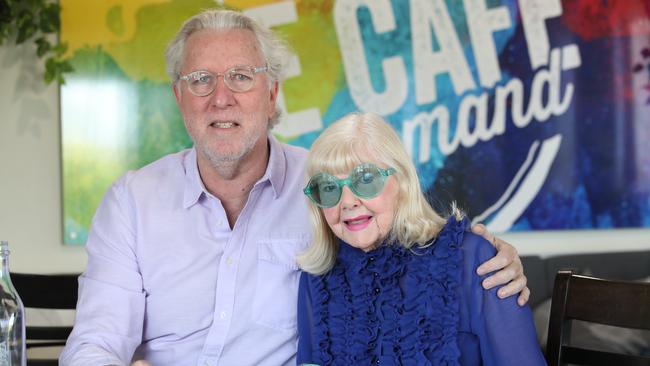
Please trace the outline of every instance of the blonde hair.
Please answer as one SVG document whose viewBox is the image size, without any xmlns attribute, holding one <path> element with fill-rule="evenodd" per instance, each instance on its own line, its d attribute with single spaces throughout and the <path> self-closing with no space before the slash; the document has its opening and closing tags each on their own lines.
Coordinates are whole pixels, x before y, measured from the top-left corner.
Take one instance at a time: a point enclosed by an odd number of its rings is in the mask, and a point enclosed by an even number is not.
<svg viewBox="0 0 650 366">
<path fill-rule="evenodd" d="M 259 44 L 262 55 L 268 67 L 267 73 L 270 87 L 274 82 L 282 82 L 286 76 L 286 68 L 290 56 L 289 45 L 274 32 L 263 27 L 251 18 L 237 11 L 221 9 L 214 9 L 204 11 L 192 17 L 185 22 L 174 38 L 169 44 L 165 52 L 166 70 L 173 84 L 179 81 L 187 39 L 193 34 L 204 29 L 215 30 L 227 30 L 238 29 L 251 31 Z M 278 123 L 279 119 L 280 108 L 276 108 L 276 114 L 270 120 L 269 127 L 272 127 Z"/>
<path fill-rule="evenodd" d="M 398 202 L 392 227 L 388 235 L 389 240 L 410 249 L 413 245 L 424 246 L 436 237 L 446 220 L 433 210 L 422 192 L 415 167 L 395 130 L 378 115 L 370 113 L 351 113 L 331 125 L 318 137 L 311 147 L 305 170 L 306 179 L 319 172 L 326 172 L 332 174 L 347 174 L 355 167 L 365 161 L 395 168 L 396 172 L 392 177 L 398 182 Z M 306 272 L 318 275 L 328 272 L 335 263 L 338 250 L 338 239 L 328 225 L 321 209 L 309 201 L 309 212 L 313 227 L 312 245 L 296 259 L 301 267 Z"/>
</svg>

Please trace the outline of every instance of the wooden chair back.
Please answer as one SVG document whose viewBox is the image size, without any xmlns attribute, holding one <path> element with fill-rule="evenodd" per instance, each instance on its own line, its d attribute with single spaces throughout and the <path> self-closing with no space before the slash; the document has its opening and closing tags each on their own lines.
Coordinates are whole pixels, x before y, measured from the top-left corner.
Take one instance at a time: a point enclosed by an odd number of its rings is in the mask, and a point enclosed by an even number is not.
<svg viewBox="0 0 650 366">
<path fill-rule="evenodd" d="M 615 281 L 577 275 L 570 270 L 560 270 L 555 277 L 548 334 L 547 349 L 547 359 L 549 366 L 555 366 L 567 364 L 581 365 L 626 366 L 650 366 L 650 357 L 639 355 L 632 355 L 615 353 L 604 350 L 597 350 L 582 348 L 571 344 L 571 327 L 573 320 L 578 320 L 627 328 L 642 329 L 650 330 L 650 282 Z"/>
</svg>

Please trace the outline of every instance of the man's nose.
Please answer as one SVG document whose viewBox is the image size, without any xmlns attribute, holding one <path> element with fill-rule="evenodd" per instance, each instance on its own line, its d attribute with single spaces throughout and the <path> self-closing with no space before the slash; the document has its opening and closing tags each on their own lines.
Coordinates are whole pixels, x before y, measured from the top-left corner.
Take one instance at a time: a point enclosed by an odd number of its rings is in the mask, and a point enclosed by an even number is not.
<svg viewBox="0 0 650 366">
<path fill-rule="evenodd" d="M 212 104 L 218 108 L 224 108 L 235 104 L 234 92 L 227 86 L 222 75 L 218 75 L 216 78 L 216 84 L 214 90 L 210 96 Z"/>
</svg>

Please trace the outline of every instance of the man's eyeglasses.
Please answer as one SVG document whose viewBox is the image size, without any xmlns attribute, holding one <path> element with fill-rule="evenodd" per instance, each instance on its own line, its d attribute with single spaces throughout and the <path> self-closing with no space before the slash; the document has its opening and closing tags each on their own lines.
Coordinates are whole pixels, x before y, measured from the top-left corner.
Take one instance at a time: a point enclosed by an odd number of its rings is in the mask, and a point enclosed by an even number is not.
<svg viewBox="0 0 650 366">
<path fill-rule="evenodd" d="M 245 92 L 251 89 L 255 83 L 256 74 L 268 71 L 268 66 L 257 67 L 247 66 L 236 66 L 227 70 L 223 73 L 214 73 L 203 70 L 195 71 L 180 77 L 179 80 L 185 80 L 191 93 L 196 96 L 206 96 L 210 94 L 215 90 L 219 76 L 223 76 L 224 83 L 232 92 Z"/>
<path fill-rule="evenodd" d="M 320 207 L 325 208 L 333 207 L 339 203 L 342 193 L 342 188 L 347 185 L 356 196 L 363 199 L 368 199 L 373 198 L 379 195 L 383 189 L 387 177 L 397 172 L 394 168 L 383 169 L 369 163 L 363 163 L 353 169 L 347 178 L 343 179 L 339 179 L 327 173 L 318 173 L 311 177 L 307 185 L 303 190 L 304 194 L 308 196 L 314 203 Z"/>
</svg>

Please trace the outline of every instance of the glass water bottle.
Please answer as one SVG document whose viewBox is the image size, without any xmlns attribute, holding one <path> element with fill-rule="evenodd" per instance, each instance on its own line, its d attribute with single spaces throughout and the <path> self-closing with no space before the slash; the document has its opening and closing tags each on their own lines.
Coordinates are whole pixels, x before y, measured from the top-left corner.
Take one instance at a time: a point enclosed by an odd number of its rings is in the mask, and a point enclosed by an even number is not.
<svg viewBox="0 0 650 366">
<path fill-rule="evenodd" d="M 8 242 L 0 241 L 0 366 L 26 366 L 24 306 L 10 279 Z"/>
</svg>

